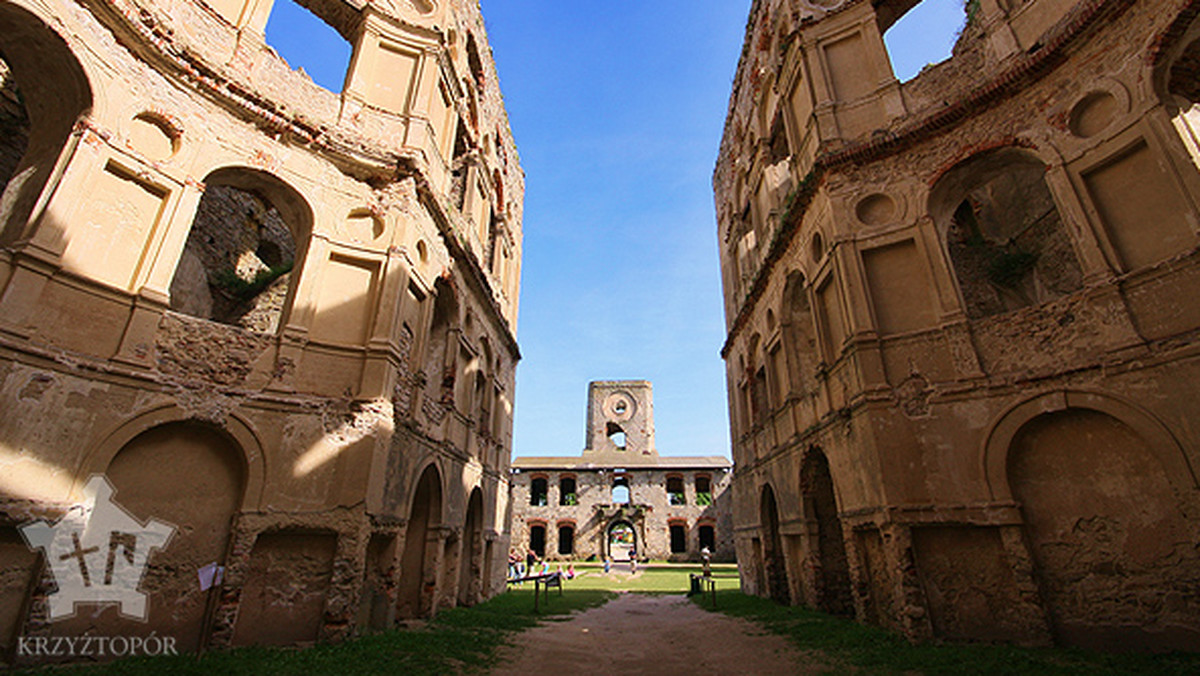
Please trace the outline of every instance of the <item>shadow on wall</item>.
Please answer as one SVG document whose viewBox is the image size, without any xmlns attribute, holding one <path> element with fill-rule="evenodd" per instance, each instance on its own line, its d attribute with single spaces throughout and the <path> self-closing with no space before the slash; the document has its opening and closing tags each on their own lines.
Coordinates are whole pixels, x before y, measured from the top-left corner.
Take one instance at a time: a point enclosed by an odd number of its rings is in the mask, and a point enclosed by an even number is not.
<svg viewBox="0 0 1200 676">
<path fill-rule="evenodd" d="M 37 201 L 70 137 L 76 121 L 91 110 L 93 98 L 88 80 L 68 45 L 36 16 L 9 3 L 1 3 L 0 8 L 0 127 L 7 132 L 0 136 L 0 180 L 4 195 L 0 198 L 0 245 L 8 245 L 29 236 L 28 227 Z"/>
</svg>

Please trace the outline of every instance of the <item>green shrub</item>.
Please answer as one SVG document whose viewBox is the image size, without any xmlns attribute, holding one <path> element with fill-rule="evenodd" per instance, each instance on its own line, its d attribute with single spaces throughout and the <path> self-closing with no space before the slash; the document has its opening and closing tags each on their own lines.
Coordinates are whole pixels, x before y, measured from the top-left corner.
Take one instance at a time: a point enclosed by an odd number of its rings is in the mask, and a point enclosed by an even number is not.
<svg viewBox="0 0 1200 676">
<path fill-rule="evenodd" d="M 294 264 L 293 260 L 257 272 L 252 280 L 245 280 L 232 269 L 228 269 L 217 272 L 212 276 L 211 283 L 235 299 L 245 301 L 255 297 L 272 284 L 275 280 L 291 271 Z"/>
</svg>

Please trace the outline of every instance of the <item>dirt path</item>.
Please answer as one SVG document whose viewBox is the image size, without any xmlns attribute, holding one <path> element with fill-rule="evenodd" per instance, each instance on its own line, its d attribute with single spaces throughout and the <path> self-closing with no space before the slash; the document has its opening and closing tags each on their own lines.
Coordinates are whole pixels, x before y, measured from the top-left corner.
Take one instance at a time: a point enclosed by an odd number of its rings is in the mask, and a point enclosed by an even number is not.
<svg viewBox="0 0 1200 676">
<path fill-rule="evenodd" d="M 594 674 L 705 674 L 738 674 L 787 675 L 820 673 L 822 665 L 795 650 L 781 637 L 767 634 L 748 621 L 703 610 L 684 597 L 623 594 L 606 605 L 580 613 L 568 621 L 550 622 L 519 635 L 501 654 L 503 662 L 491 672 L 494 676 L 542 674 L 568 674 L 575 676 Z"/>
</svg>

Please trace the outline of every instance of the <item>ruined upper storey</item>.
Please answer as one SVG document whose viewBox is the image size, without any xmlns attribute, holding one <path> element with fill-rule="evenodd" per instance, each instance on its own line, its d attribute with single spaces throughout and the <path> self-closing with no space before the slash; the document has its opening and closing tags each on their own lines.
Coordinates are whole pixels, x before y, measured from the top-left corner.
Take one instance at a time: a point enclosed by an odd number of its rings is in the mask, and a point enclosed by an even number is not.
<svg viewBox="0 0 1200 676">
<path fill-rule="evenodd" d="M 416 196 L 429 220 L 472 256 L 510 333 L 515 335 L 524 183 L 477 2 L 410 0 L 359 3 L 311 2 L 301 3 L 341 33 L 354 48 L 342 93 L 327 91 L 287 65 L 264 40 L 263 33 L 273 3 L 262 0 L 165 1 L 121 0 L 46 8 L 79 19 L 90 12 L 110 35 L 87 36 L 123 46 L 170 84 L 163 87 L 110 58 L 103 50 L 82 57 L 82 71 L 69 75 L 80 87 L 79 97 L 65 96 L 55 115 L 78 118 L 137 154 L 138 159 L 174 175 L 182 182 L 208 183 L 204 162 L 209 149 L 195 142 L 209 131 L 190 123 L 171 90 L 196 91 L 231 115 L 342 176 L 325 181 L 309 170 L 309 177 L 336 187 L 347 178 L 375 188 L 405 177 L 415 178 Z M 386 196 L 347 210 L 343 226 L 365 232 L 351 237 L 369 246 L 401 246 L 423 260 L 416 241 L 395 241 Z M 124 90 L 153 100 L 143 111 L 114 110 L 111 103 L 124 97 L 82 90 Z M 68 267 L 85 258 L 81 251 L 98 243 L 74 236 L 62 254 Z M 7 244 L 30 234 L 12 218 L 2 240 Z M 278 153 L 264 153 L 260 167 L 268 171 L 285 162 Z M 313 236 L 338 237 L 337 227 L 315 222 Z M 31 213 L 36 193 L 16 197 L 17 208 Z M 132 290 L 126 279 L 103 279 L 117 287 Z M 81 262 L 81 273 L 107 276 Z M 135 256 L 136 242 L 122 255 Z"/>
<path fill-rule="evenodd" d="M 726 269 L 726 315 L 731 329 L 753 288 L 789 206 L 797 202 L 789 198 L 811 191 L 828 168 L 860 164 L 905 150 L 1009 98 L 1051 71 L 1063 57 L 1087 42 L 1087 34 L 1133 4 L 1124 0 L 1113 2 L 1060 0 L 982 0 L 966 3 L 965 22 L 950 59 L 926 67 L 919 75 L 902 83 L 895 77 L 883 39 L 884 33 L 918 2 L 911 0 L 887 0 L 875 3 L 857 0 L 757 0 L 753 6 L 735 79 L 714 179 L 722 254 Z M 860 205 L 868 220 L 898 206 L 877 201 Z M 1050 122 L 1062 126 L 1072 111 L 1053 111 L 1064 119 Z M 1042 100 L 1038 106 L 1061 105 L 1058 101 Z"/>
<path fill-rule="evenodd" d="M 270 2 L 0 0 L 0 353 L 53 361 L 56 355 L 160 394 L 178 389 L 239 398 L 218 404 L 185 397 L 187 412 L 215 419 L 237 406 L 308 405 L 307 397 L 384 402 L 405 422 L 438 440 L 451 438 L 465 457 L 478 457 L 499 478 L 509 458 L 515 364 L 521 358 L 515 338 L 520 269 L 523 180 L 477 2 L 311 4 L 310 9 L 353 40 L 354 52 L 341 93 L 325 90 L 291 67 L 263 40 Z"/>
<path fill-rule="evenodd" d="M 734 462 L 733 512 L 743 590 L 897 629 L 912 638 L 1066 644 L 1110 650 L 1195 650 L 1200 643 L 1200 476 L 1196 425 L 1199 380 L 1200 165 L 1200 0 L 972 0 L 952 56 L 902 84 L 895 78 L 880 36 L 912 3 L 758 1 L 754 4 L 714 180 L 728 333 L 724 346 Z"/>
</svg>

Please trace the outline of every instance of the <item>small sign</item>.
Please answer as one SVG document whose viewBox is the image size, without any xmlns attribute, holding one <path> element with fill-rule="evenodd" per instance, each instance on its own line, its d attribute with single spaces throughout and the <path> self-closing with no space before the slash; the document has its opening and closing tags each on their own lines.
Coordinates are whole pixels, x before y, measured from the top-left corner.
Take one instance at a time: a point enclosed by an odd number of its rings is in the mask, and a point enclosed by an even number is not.
<svg viewBox="0 0 1200 676">
<path fill-rule="evenodd" d="M 200 587 L 201 591 L 206 591 L 211 588 L 222 583 L 225 568 L 219 565 L 215 562 L 202 566 L 198 571 Z"/>
</svg>

